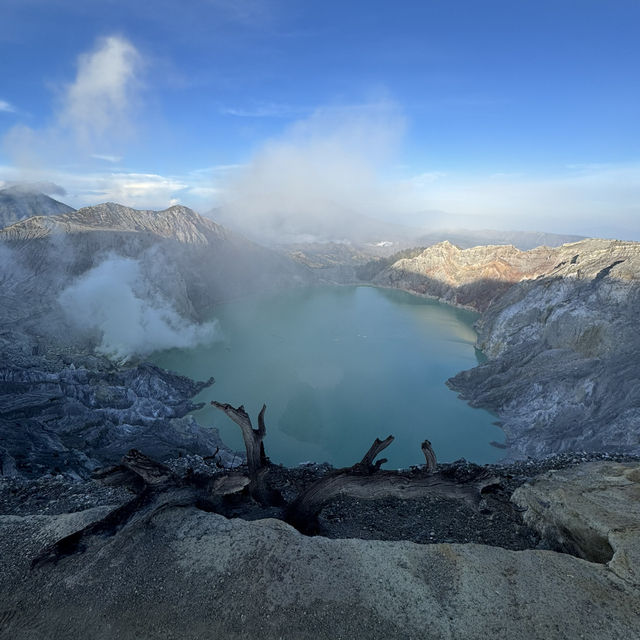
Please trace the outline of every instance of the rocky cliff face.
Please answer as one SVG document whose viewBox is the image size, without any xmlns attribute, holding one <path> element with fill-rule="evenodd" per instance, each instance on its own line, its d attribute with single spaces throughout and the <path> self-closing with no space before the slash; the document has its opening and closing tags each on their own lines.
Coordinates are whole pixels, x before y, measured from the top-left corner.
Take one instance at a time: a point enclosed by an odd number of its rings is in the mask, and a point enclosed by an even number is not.
<svg viewBox="0 0 640 640">
<path fill-rule="evenodd" d="M 118 461 L 130 448 L 141 449 L 159 458 L 173 457 L 179 454 L 213 455 L 217 451 L 222 462 L 231 455 L 222 443 L 215 429 L 201 427 L 188 412 L 201 406 L 192 403 L 191 398 L 214 380 L 198 383 L 147 364 L 121 368 L 102 357 L 48 353 L 25 354 L 23 349 L 6 345 L 0 356 L 0 476 L 31 477 L 52 473 L 74 478 L 87 478 L 95 468 Z"/>
<path fill-rule="evenodd" d="M 53 216 L 37 215 L 3 230 L 2 237 L 7 240 L 18 240 L 33 239 L 63 234 L 69 235 L 105 231 L 116 233 L 150 234 L 159 238 L 172 239 L 185 244 L 207 244 L 214 239 L 225 239 L 230 237 L 223 227 L 183 206 L 173 206 L 163 211 L 137 210 L 115 203 L 109 202 L 75 211 L 69 208 L 63 215 Z"/>
<path fill-rule="evenodd" d="M 451 380 L 451 385 L 474 405 L 488 408 L 498 413 L 514 452 L 535 456 L 570 449 L 640 452 L 640 364 L 637 357 L 640 347 L 637 320 L 640 309 L 640 243 L 587 241 L 569 246 L 573 255 L 544 276 L 517 284 L 490 306 L 478 323 L 478 345 L 489 357 L 488 363 L 471 371 L 461 373 Z"/>
<path fill-rule="evenodd" d="M 640 366 L 637 355 L 640 345 L 636 322 L 640 309 L 640 243 L 599 240 L 587 240 L 552 249 L 542 247 L 525 253 L 510 247 L 479 247 L 462 251 L 445 242 L 429 249 L 416 258 L 396 262 L 375 280 L 380 284 L 399 287 L 484 311 L 478 323 L 478 346 L 489 357 L 489 363 L 451 378 L 450 386 L 461 393 L 471 404 L 497 412 L 513 455 L 542 455 L 565 450 L 603 450 L 640 452 Z"/>
<path fill-rule="evenodd" d="M 398 288 L 436 298 L 448 303 L 483 311 L 497 298 L 509 289 L 512 285 L 525 279 L 532 279 L 549 272 L 572 251 L 565 246 L 558 248 L 541 247 L 528 251 L 522 251 L 510 245 L 479 246 L 463 250 L 447 241 L 445 241 L 426 249 L 416 257 L 398 260 L 376 276 L 374 284 Z"/>
</svg>

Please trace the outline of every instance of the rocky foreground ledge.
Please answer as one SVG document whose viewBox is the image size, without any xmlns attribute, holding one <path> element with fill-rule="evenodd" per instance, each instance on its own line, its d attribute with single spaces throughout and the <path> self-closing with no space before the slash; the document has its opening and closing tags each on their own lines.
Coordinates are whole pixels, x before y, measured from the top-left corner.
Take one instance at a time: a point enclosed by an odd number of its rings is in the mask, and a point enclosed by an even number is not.
<svg viewBox="0 0 640 640">
<path fill-rule="evenodd" d="M 42 549 L 64 536 L 102 518 L 120 499 L 107 491 L 97 503 L 57 513 L 33 512 L 0 516 L 0 637 L 13 639 L 210 638 L 432 638 L 436 639 L 520 637 L 535 639 L 594 638 L 631 638 L 639 636 L 640 568 L 640 463 L 598 461 L 549 472 L 518 488 L 511 499 L 541 538 L 575 554 L 533 549 L 517 551 L 475 544 L 420 544 L 304 536 L 280 520 L 231 519 L 190 506 L 175 505 L 133 520 L 117 531 L 91 536 L 78 552 L 31 568 L 31 561 Z"/>
</svg>

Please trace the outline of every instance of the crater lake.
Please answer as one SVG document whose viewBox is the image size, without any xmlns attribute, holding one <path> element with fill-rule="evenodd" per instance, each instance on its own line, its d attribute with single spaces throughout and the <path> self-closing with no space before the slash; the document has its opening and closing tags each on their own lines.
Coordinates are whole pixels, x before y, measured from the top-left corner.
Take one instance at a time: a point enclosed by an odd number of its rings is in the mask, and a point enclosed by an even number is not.
<svg viewBox="0 0 640 640">
<path fill-rule="evenodd" d="M 462 458 L 479 463 L 498 461 L 506 452 L 490 444 L 504 442 L 504 435 L 489 412 L 470 407 L 444 384 L 450 376 L 478 364 L 473 324 L 478 314 L 399 291 L 363 286 L 302 288 L 229 302 L 217 308 L 218 340 L 211 345 L 190 349 L 175 349 L 153 354 L 155 364 L 198 380 L 216 379 L 215 385 L 202 391 L 194 400 L 208 403 L 194 414 L 200 424 L 218 427 L 224 442 L 233 449 L 244 450 L 239 428 L 222 413 L 209 405 L 210 400 L 245 406 L 255 426 L 262 403 L 267 404 L 265 449 L 272 461 L 290 466 L 306 461 L 328 462 L 337 467 L 350 465 L 360 460 L 375 438 L 395 435 L 395 441 L 384 453 L 390 469 L 425 463 L 419 446 L 424 439 L 430 440 L 439 462 Z"/>
</svg>

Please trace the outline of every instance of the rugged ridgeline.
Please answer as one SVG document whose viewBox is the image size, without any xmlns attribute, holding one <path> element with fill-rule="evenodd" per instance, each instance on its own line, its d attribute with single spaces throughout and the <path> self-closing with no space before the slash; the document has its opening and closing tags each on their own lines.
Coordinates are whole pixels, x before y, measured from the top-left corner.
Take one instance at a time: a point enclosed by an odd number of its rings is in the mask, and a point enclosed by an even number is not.
<svg viewBox="0 0 640 640">
<path fill-rule="evenodd" d="M 84 273 L 101 262 L 110 254 L 140 260 L 143 270 L 162 294 L 180 313 L 197 319 L 205 317 L 216 303 L 241 295 L 302 282 L 309 278 L 307 270 L 287 258 L 236 235 L 185 207 L 177 206 L 161 211 L 139 211 L 114 203 L 106 203 L 58 216 L 36 216 L 0 230 L 0 246 L 12 251 L 15 267 L 24 270 L 26 280 L 35 274 L 37 280 L 27 286 L 39 286 L 40 294 L 48 299 L 68 283 L 70 279 Z"/>
<path fill-rule="evenodd" d="M 0 228 L 7 226 L 24 219 L 34 216 L 58 215 L 73 212 L 73 208 L 46 195 L 20 186 L 15 186 L 0 190 Z"/>
<path fill-rule="evenodd" d="M 164 211 L 140 211 L 109 203 L 60 215 L 31 217 L 0 231 L 0 455 L 2 475 L 33 476 L 56 469 L 66 475 L 86 477 L 94 467 L 120 458 L 129 448 L 141 448 L 161 459 L 181 453 L 212 455 L 220 444 L 215 432 L 201 427 L 187 413 L 191 408 L 190 400 L 203 386 L 146 365 L 117 366 L 103 357 L 89 356 L 101 336 L 76 328 L 59 297 L 65 288 L 111 256 L 134 259 L 152 291 L 145 292 L 191 322 L 204 319 L 217 302 L 240 295 L 305 282 L 309 276 L 304 269 L 287 258 L 248 241 L 184 207 L 172 207 Z M 133 322 L 123 309 L 122 324 Z"/>
<path fill-rule="evenodd" d="M 313 270 L 318 281 L 331 284 L 354 284 L 371 281 L 386 268 L 401 259 L 416 257 L 428 247 L 444 242 L 462 248 L 476 247 L 480 245 L 510 245 L 525 250 L 541 246 L 557 247 L 562 244 L 585 239 L 579 236 L 529 232 L 506 232 L 491 230 L 466 230 L 434 231 L 426 234 L 418 230 L 407 227 L 400 233 L 390 225 L 384 234 L 379 226 L 371 225 L 370 232 L 378 233 L 368 242 L 358 239 L 335 241 L 289 243 L 278 248 L 297 262 Z"/>
<path fill-rule="evenodd" d="M 396 262 L 374 278 L 377 285 L 397 287 L 484 312 L 478 323 L 478 345 L 489 358 L 488 363 L 455 376 L 448 383 L 472 404 L 498 413 L 513 455 L 542 455 L 565 450 L 601 450 L 640 453 L 640 367 L 637 356 L 640 345 L 637 322 L 640 306 L 640 243 L 600 240 L 587 240 L 555 248 L 541 247 L 524 253 L 512 247 L 478 247 L 462 251 L 447 242 L 427 249 L 417 257 Z"/>
</svg>

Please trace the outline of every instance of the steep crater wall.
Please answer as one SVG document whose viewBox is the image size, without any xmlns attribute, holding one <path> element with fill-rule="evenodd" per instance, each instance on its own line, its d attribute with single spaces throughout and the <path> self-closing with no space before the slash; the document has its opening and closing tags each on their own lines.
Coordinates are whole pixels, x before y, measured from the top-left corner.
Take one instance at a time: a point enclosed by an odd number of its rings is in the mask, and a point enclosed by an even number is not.
<svg viewBox="0 0 640 640">
<path fill-rule="evenodd" d="M 587 240 L 553 249 L 542 247 L 525 253 L 510 247 L 479 247 L 463 251 L 447 243 L 428 249 L 415 259 L 398 261 L 375 279 L 377 284 L 394 286 L 484 312 L 478 323 L 478 347 L 488 356 L 488 363 L 453 377 L 448 384 L 472 404 L 497 413 L 513 456 L 538 456 L 568 450 L 601 450 L 640 453 L 640 365 L 637 357 L 640 347 L 637 319 L 640 312 L 640 243 L 599 240 Z"/>
</svg>

